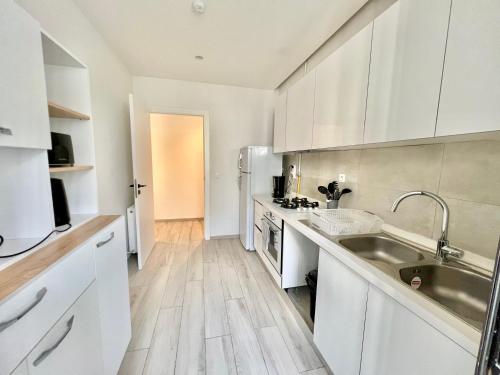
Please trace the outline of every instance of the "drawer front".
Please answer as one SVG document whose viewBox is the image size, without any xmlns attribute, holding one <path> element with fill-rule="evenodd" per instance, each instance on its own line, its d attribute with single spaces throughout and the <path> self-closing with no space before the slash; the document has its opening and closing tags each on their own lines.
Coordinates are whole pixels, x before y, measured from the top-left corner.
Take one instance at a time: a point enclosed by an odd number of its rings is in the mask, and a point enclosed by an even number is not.
<svg viewBox="0 0 500 375">
<path fill-rule="evenodd" d="M 30 375 L 54 375 L 59 374 L 88 375 L 104 375 L 102 362 L 99 311 L 96 282 L 94 282 L 59 320 L 29 355 L 27 359 Z"/>
<path fill-rule="evenodd" d="M 71 253 L 25 287 L 9 298 L 0 305 L 0 359 L 0 374 L 10 373 L 32 349 L 36 344 L 49 330 L 54 324 L 75 301 L 95 277 L 92 243 L 88 242 Z"/>
<path fill-rule="evenodd" d="M 255 201 L 254 202 L 254 223 L 258 228 L 262 230 L 262 228 L 261 219 L 264 213 L 264 208 L 259 202 Z"/>
</svg>

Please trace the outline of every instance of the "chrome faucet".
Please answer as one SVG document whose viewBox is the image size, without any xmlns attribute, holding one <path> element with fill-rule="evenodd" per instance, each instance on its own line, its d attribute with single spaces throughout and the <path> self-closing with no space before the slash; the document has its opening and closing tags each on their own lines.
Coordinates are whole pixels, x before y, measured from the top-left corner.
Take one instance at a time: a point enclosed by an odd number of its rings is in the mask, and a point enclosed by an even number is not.
<svg viewBox="0 0 500 375">
<path fill-rule="evenodd" d="M 411 191 L 400 196 L 393 204 L 391 210 L 391 211 L 395 213 L 401 201 L 411 196 L 423 195 L 433 199 L 440 205 L 443 211 L 443 218 L 441 228 L 441 234 L 437 243 L 437 247 L 435 255 L 435 259 L 439 261 L 447 260 L 448 256 L 452 256 L 460 259 L 464 254 L 463 250 L 453 247 L 449 245 L 448 236 L 449 212 L 449 208 L 446 202 L 439 196 L 433 193 L 425 191 Z"/>
</svg>

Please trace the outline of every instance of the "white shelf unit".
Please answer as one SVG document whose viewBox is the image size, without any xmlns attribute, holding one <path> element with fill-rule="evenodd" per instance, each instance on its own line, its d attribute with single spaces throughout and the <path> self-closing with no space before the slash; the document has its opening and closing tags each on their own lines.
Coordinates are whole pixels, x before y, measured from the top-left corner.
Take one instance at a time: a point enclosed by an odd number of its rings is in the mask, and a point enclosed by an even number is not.
<svg viewBox="0 0 500 375">
<path fill-rule="evenodd" d="M 50 120 L 50 127 L 51 131 L 70 135 L 72 139 L 75 162 L 75 167 L 53 168 L 49 170 L 51 177 L 63 179 L 65 187 L 71 216 L 80 215 L 92 215 L 98 212 L 97 189 L 97 180 L 95 166 L 95 151 L 91 110 L 91 101 L 88 68 L 47 34 L 42 33 L 42 44 L 44 59 L 48 106 L 57 109 L 57 114 L 52 113 Z"/>
</svg>

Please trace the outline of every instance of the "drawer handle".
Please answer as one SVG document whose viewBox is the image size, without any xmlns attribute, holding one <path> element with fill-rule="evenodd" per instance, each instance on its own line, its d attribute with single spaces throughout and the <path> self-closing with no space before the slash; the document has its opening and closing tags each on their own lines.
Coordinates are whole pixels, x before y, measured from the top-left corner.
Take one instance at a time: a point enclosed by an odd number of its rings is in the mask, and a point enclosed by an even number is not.
<svg viewBox="0 0 500 375">
<path fill-rule="evenodd" d="M 101 247 L 110 242 L 114 237 L 114 232 L 111 232 L 110 237 L 106 240 L 98 242 L 96 246 L 97 246 L 97 248 Z"/>
<path fill-rule="evenodd" d="M 34 360 L 33 364 L 35 367 L 39 365 L 41 363 L 60 345 L 70 332 L 72 328 L 74 320 L 74 315 L 67 321 L 66 326 L 67 326 L 66 330 L 53 346 L 44 351 Z"/>
<path fill-rule="evenodd" d="M 1 332 L 21 319 L 36 306 L 40 303 L 46 294 L 47 293 L 47 289 L 48 288 L 44 287 L 37 292 L 36 297 L 34 302 L 32 303 L 25 309 L 19 314 L 15 317 L 7 321 L 3 322 L 0 323 L 0 332 Z"/>
<path fill-rule="evenodd" d="M 2 127 L 0 125 L 0 134 L 5 135 L 11 135 L 9 136 L 13 135 L 12 130 L 10 128 Z"/>
</svg>

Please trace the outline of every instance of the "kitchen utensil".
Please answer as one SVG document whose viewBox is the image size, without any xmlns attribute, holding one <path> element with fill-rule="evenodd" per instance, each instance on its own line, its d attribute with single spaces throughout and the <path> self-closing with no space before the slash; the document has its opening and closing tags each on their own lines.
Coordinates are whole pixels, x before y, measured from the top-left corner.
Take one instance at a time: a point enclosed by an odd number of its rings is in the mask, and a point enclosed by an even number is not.
<svg viewBox="0 0 500 375">
<path fill-rule="evenodd" d="M 341 196 L 345 194 L 351 193 L 352 191 L 352 190 L 348 188 L 343 188 L 340 194 L 340 196 Z"/>
<path fill-rule="evenodd" d="M 341 195 L 341 193 L 338 189 L 334 191 L 333 198 L 335 200 L 339 200 Z"/>
<path fill-rule="evenodd" d="M 335 190 L 338 190 L 338 185 L 337 181 L 332 181 L 334 182 L 329 183 L 328 187 L 328 191 L 332 194 L 334 194 Z"/>
<path fill-rule="evenodd" d="M 324 186 L 318 186 L 318 191 L 322 194 L 328 195 L 329 194 L 329 190 Z"/>
</svg>

